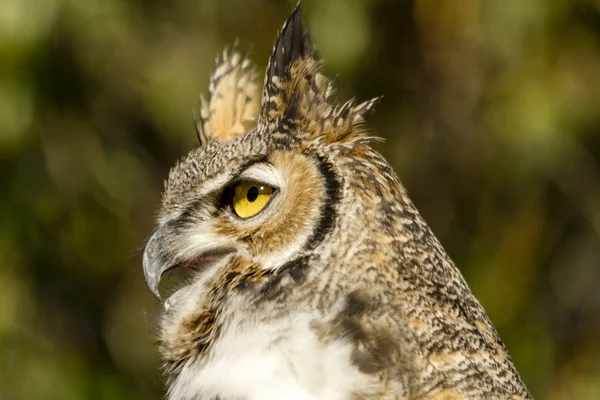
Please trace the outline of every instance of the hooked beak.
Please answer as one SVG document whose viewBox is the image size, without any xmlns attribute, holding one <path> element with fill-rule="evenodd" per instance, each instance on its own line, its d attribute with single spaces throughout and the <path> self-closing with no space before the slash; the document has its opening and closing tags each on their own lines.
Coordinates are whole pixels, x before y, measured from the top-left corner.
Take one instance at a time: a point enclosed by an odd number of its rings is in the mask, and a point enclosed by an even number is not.
<svg viewBox="0 0 600 400">
<path fill-rule="evenodd" d="M 160 294 L 158 289 L 162 275 L 168 270 L 176 265 L 175 260 L 171 257 L 168 256 L 165 244 L 163 229 L 168 228 L 165 226 L 153 234 L 146 246 L 143 255 L 143 268 L 145 281 L 152 294 L 160 301 L 161 299 Z"/>
<path fill-rule="evenodd" d="M 160 301 L 162 301 L 159 289 L 160 282 L 164 273 L 174 268 L 181 267 L 196 270 L 202 270 L 217 262 L 234 251 L 233 247 L 216 239 L 212 234 L 195 233 L 193 237 L 195 242 L 191 245 L 186 243 L 186 238 L 192 235 L 182 235 L 177 228 L 177 224 L 167 222 L 154 233 L 146 245 L 143 256 L 143 268 L 145 281 L 152 294 Z"/>
</svg>

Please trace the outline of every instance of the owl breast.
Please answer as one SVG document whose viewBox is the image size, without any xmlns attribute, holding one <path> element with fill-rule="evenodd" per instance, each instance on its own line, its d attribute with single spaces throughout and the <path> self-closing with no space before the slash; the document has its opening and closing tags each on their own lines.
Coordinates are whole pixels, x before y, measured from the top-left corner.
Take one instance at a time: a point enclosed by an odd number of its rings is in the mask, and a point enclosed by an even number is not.
<svg viewBox="0 0 600 400">
<path fill-rule="evenodd" d="M 293 400 L 316 399 L 340 400 L 348 398 L 348 394 L 365 385 L 368 378 L 351 365 L 351 344 L 338 341 L 326 345 L 319 340 L 311 328 L 312 322 L 318 320 L 318 316 L 310 314 L 296 314 L 274 322 L 264 323 L 253 321 L 230 321 L 223 331 L 223 335 L 207 356 L 198 361 L 190 361 L 173 383 L 168 398 L 173 399 L 265 400 L 286 399 Z"/>
</svg>

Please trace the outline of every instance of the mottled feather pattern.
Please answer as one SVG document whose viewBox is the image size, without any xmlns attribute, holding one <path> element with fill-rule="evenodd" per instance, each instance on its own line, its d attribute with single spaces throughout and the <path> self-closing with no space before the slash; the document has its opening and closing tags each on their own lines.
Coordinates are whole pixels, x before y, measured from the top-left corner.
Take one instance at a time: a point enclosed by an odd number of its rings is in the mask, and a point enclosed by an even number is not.
<svg viewBox="0 0 600 400">
<path fill-rule="evenodd" d="M 378 139 L 370 135 L 363 120 L 379 100 L 336 102 L 332 82 L 321 73 L 321 62 L 303 25 L 300 5 L 290 15 L 277 40 L 267 68 L 260 109 L 244 109 L 245 102 L 215 100 L 249 98 L 255 87 L 247 84 L 251 76 L 243 58 L 227 52 L 218 58 L 209 87 L 210 98 L 203 103 L 202 124 L 203 146 L 193 150 L 173 168 L 166 183 L 159 225 L 145 251 L 145 269 L 164 271 L 178 265 L 193 265 L 196 260 L 221 250 L 219 261 L 196 271 L 191 283 L 167 300 L 161 327 L 161 350 L 170 384 L 169 399 L 207 398 L 236 399 L 470 399 L 531 398 L 497 332 L 460 273 L 409 198 L 393 169 L 370 145 Z M 264 210 L 248 220 L 236 217 L 224 193 L 240 179 L 266 180 L 278 190 Z"/>
</svg>

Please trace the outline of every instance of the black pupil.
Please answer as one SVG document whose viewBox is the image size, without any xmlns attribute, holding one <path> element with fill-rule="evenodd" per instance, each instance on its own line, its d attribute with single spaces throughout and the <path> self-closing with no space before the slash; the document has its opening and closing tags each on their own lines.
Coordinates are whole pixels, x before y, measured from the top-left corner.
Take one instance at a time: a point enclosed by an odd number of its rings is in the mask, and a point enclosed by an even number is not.
<svg viewBox="0 0 600 400">
<path fill-rule="evenodd" d="M 257 198 L 259 194 L 259 189 L 256 187 L 254 186 L 250 188 L 247 193 L 247 200 L 250 202 L 254 202 Z"/>
</svg>

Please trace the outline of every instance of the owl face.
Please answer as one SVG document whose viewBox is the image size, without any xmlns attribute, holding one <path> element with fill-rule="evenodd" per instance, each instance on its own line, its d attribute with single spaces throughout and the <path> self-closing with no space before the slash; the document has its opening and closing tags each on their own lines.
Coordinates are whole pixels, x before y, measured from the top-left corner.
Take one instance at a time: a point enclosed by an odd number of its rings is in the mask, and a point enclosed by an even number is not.
<svg viewBox="0 0 600 400">
<path fill-rule="evenodd" d="M 300 258 L 314 250 L 324 238 L 335 218 L 335 206 L 340 196 L 341 174 L 334 172 L 334 159 L 342 153 L 354 150 L 368 141 L 361 128 L 364 115 L 375 102 L 337 104 L 332 100 L 333 86 L 320 72 L 321 64 L 302 24 L 301 7 L 297 7 L 288 19 L 278 38 L 268 65 L 263 90 L 259 97 L 253 64 L 236 51 L 225 51 L 217 57 L 209 85 L 209 96 L 201 101 L 200 119 L 196 121 L 197 133 L 201 146 L 193 150 L 172 169 L 166 182 L 158 226 L 147 245 L 144 254 L 144 272 L 149 288 L 160 299 L 158 287 L 163 273 L 177 267 L 191 272 L 190 286 L 205 272 L 232 259 L 232 255 L 243 256 L 263 270 L 275 271 L 291 260 Z"/>
<path fill-rule="evenodd" d="M 317 153 L 296 148 L 292 143 L 267 143 L 258 132 L 251 132 L 245 136 L 226 142 L 215 142 L 193 151 L 172 170 L 166 185 L 158 228 L 148 243 L 144 258 L 146 278 L 153 292 L 159 297 L 158 286 L 161 274 L 173 268 L 180 267 L 200 272 L 217 264 L 231 254 L 238 254 L 254 261 L 266 269 L 274 269 L 313 247 L 319 231 L 325 229 L 325 205 L 331 202 L 328 178 L 329 164 L 320 158 Z"/>
</svg>

